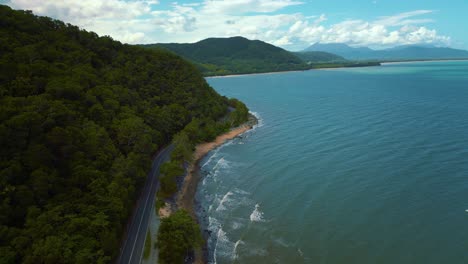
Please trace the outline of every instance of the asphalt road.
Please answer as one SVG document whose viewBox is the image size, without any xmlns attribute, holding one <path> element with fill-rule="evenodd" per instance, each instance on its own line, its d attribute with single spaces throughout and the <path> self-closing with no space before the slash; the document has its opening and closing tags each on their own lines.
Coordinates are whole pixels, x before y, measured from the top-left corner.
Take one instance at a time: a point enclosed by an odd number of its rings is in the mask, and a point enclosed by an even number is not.
<svg viewBox="0 0 468 264">
<path fill-rule="evenodd" d="M 120 249 L 120 254 L 117 263 L 128 264 L 140 264 L 142 260 L 145 240 L 151 213 L 155 205 L 155 198 L 157 189 L 159 185 L 159 181 L 158 179 L 160 167 L 164 162 L 168 160 L 173 149 L 172 144 L 162 150 L 154 157 L 151 170 L 147 178 L 141 194 L 133 213 L 127 232 L 125 240 L 124 240 Z"/>
</svg>

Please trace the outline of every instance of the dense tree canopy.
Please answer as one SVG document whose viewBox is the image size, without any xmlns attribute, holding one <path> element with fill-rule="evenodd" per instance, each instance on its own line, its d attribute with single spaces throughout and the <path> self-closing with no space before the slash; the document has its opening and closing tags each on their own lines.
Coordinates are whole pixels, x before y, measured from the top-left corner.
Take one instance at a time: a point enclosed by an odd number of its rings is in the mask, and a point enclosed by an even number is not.
<svg viewBox="0 0 468 264">
<path fill-rule="evenodd" d="M 165 264 L 180 264 L 184 263 L 184 259 L 193 248 L 201 246 L 202 238 L 198 225 L 187 212 L 183 210 L 179 210 L 168 217 L 162 219 L 158 234 L 158 246 L 160 251 L 159 258 L 160 263 Z"/>
<path fill-rule="evenodd" d="M 151 49 L 167 49 L 172 51 L 177 54 L 194 62 L 205 75 L 219 75 L 267 72 L 294 70 L 304 70 L 310 68 L 303 61 L 291 53 L 283 49 L 267 43 L 257 40 L 251 40 L 241 37 L 233 37 L 231 38 L 210 38 L 191 44 L 175 44 L 177 43 L 144 45 L 144 47 Z"/>
<path fill-rule="evenodd" d="M 374 66 L 381 65 L 377 62 L 362 62 L 348 61 L 342 57 L 331 53 L 314 51 L 298 52 L 291 52 L 259 40 L 251 40 L 241 37 L 232 37 L 230 38 L 210 38 L 194 43 L 165 43 L 141 45 L 146 48 L 156 50 L 169 50 L 189 60 L 193 63 L 201 70 L 204 75 L 209 76 L 236 74 L 241 74 L 304 70 L 319 68 L 353 67 Z"/>
<path fill-rule="evenodd" d="M 229 102 L 210 88 L 194 66 L 171 53 L 131 46 L 82 30 L 75 26 L 45 17 L 38 17 L 27 11 L 15 11 L 5 6 L 0 6 L 0 247 L 0 263 L 108 263 L 117 253 L 120 237 L 138 190 L 143 182 L 149 169 L 151 156 L 159 148 L 170 142 L 175 134 L 192 122 L 214 122 L 226 114 Z"/>
<path fill-rule="evenodd" d="M 192 158 L 193 152 L 197 143 L 206 142 L 211 141 L 224 132 L 227 132 L 230 128 L 238 126 L 248 121 L 249 117 L 249 111 L 245 104 L 236 99 L 232 98 L 229 100 L 230 112 L 226 116 L 219 120 L 215 121 L 211 119 L 204 118 L 204 119 L 193 118 L 191 122 L 182 130 L 174 136 L 172 143 L 174 147 L 170 160 L 161 166 L 161 185 L 158 194 L 158 207 L 162 205 L 161 200 L 172 197 L 177 191 L 176 177 L 181 176 L 185 173 L 186 164 L 192 162 Z"/>
<path fill-rule="evenodd" d="M 294 52 L 293 54 L 295 55 L 304 61 L 304 62 L 312 64 L 320 63 L 341 62 L 346 62 L 348 61 L 344 58 L 340 56 L 336 55 L 332 53 L 317 51 L 305 51 L 301 52 Z"/>
</svg>

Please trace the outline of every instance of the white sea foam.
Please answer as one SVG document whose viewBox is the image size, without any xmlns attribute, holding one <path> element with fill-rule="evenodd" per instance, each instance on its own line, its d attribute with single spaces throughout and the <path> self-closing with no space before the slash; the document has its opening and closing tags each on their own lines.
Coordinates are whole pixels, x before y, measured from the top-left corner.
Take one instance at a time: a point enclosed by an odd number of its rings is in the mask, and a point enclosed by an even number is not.
<svg viewBox="0 0 468 264">
<path fill-rule="evenodd" d="M 224 232 L 222 228 L 219 228 L 219 229 L 216 236 L 216 243 L 214 247 L 214 251 L 213 253 L 214 263 L 217 263 L 217 258 L 219 257 L 232 259 L 233 257 L 232 249 L 234 245 L 234 243 L 229 240 L 225 231 Z"/>
<path fill-rule="evenodd" d="M 230 141 L 228 141 L 223 144 L 215 149 L 211 151 L 212 153 L 210 157 L 208 159 L 201 167 L 202 168 L 209 164 L 213 161 L 213 159 L 217 158 L 220 150 L 225 147 L 230 145 L 234 143 L 233 142 L 231 139 Z"/>
<path fill-rule="evenodd" d="M 224 210 L 226 210 L 225 203 L 229 201 L 231 195 L 232 197 L 233 193 L 230 191 L 226 193 L 221 200 L 217 208 L 216 209 L 217 212 Z"/>
<path fill-rule="evenodd" d="M 214 235 L 209 238 L 209 243 L 213 250 L 213 263 L 222 262 L 230 262 L 238 258 L 237 252 L 239 246 L 245 244 L 242 240 L 238 239 L 235 243 L 229 239 L 227 232 L 223 228 L 221 224 L 220 220 L 213 217 L 208 217 L 208 228 L 212 233 Z"/>
<path fill-rule="evenodd" d="M 237 249 L 239 245 L 244 244 L 246 244 L 241 240 L 240 239 L 235 243 L 232 254 L 232 258 L 233 260 L 238 259 Z"/>
<path fill-rule="evenodd" d="M 218 146 L 218 150 L 219 150 L 225 147 L 232 145 L 234 142 L 233 140 L 229 140 L 223 144 L 219 147 Z"/>
<path fill-rule="evenodd" d="M 219 173 L 219 170 L 217 169 L 212 169 L 204 178 L 204 180 L 206 180 L 205 184 L 208 183 L 214 183 L 212 182 L 216 183 L 217 182 L 217 178 Z"/>
<path fill-rule="evenodd" d="M 209 173 L 208 177 L 211 177 L 213 181 L 214 182 L 218 182 L 218 176 L 220 172 L 221 171 L 230 168 L 230 162 L 226 161 L 223 156 L 222 158 L 217 161 L 215 165 Z"/>
<path fill-rule="evenodd" d="M 224 159 L 224 157 L 223 157 L 219 159 L 213 168 L 213 171 L 215 171 L 222 168 L 224 169 L 229 168 L 229 162 Z"/>
<path fill-rule="evenodd" d="M 226 234 L 221 230 L 223 229 L 219 229 L 217 233 L 216 243 L 214 247 L 213 258 L 215 264 L 217 263 L 217 258 L 218 244 L 220 236 L 224 235 L 222 233 Z"/>
<path fill-rule="evenodd" d="M 218 231 L 220 227 L 220 223 L 219 222 L 216 218 L 209 216 L 208 219 L 208 229 L 213 232 L 217 232 Z"/>
<path fill-rule="evenodd" d="M 238 188 L 234 188 L 234 189 L 229 191 L 221 198 L 217 198 L 219 202 L 217 207 L 216 210 L 218 212 L 226 210 L 231 210 L 235 208 L 238 208 L 239 206 L 252 204 L 252 200 L 247 197 L 250 193 L 245 191 Z"/>
<path fill-rule="evenodd" d="M 235 230 L 239 229 L 243 226 L 242 223 L 235 221 L 233 221 L 231 226 L 233 230 Z"/>
<path fill-rule="evenodd" d="M 210 175 L 212 179 L 212 181 L 216 183 L 217 181 L 218 183 L 218 178 L 219 170 L 215 170 L 212 174 L 211 172 Z"/>
<path fill-rule="evenodd" d="M 258 121 L 256 125 L 255 124 L 254 129 L 257 128 L 262 127 L 264 124 L 262 117 L 260 116 L 258 112 L 249 111 L 249 113 L 253 115 Z"/>
<path fill-rule="evenodd" d="M 241 189 L 237 188 L 236 189 L 235 187 L 234 192 L 241 195 L 249 195 L 250 193 Z"/>
<path fill-rule="evenodd" d="M 265 221 L 263 217 L 263 212 L 260 211 L 260 205 L 256 203 L 255 208 L 251 214 L 250 213 L 250 218 L 251 222 L 261 222 Z"/>
<path fill-rule="evenodd" d="M 210 164 L 213 159 L 217 157 L 218 151 L 217 149 L 208 159 L 201 167 L 202 168 L 203 168 L 207 165 Z"/>
</svg>

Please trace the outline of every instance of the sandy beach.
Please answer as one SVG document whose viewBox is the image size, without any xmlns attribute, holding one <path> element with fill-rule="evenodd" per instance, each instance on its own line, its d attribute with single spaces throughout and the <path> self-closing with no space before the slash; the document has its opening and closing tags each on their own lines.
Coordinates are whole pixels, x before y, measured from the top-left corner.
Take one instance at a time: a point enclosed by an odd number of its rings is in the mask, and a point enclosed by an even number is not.
<svg viewBox="0 0 468 264">
<path fill-rule="evenodd" d="M 181 188 L 176 195 L 176 204 L 171 204 L 170 202 L 166 202 L 164 206 L 159 209 L 158 214 L 160 218 L 164 218 L 170 216 L 172 212 L 178 209 L 184 209 L 187 211 L 196 219 L 194 207 L 194 201 L 198 183 L 200 176 L 198 172 L 199 168 L 199 162 L 206 154 L 225 143 L 227 141 L 233 139 L 251 129 L 256 125 L 258 120 L 253 116 L 251 115 L 246 123 L 227 132 L 216 137 L 215 141 L 198 144 L 195 148 L 193 156 L 193 160 L 187 169 L 187 171 Z"/>
<path fill-rule="evenodd" d="M 271 75 L 284 73 L 295 72 L 300 72 L 312 70 L 314 69 L 305 69 L 303 70 L 292 70 L 278 71 L 268 72 L 252 73 L 234 74 L 224 75 L 206 76 L 205 77 L 206 79 L 211 78 L 229 78 L 242 76 L 246 76 L 246 75 L 250 76 L 261 75 Z"/>
<path fill-rule="evenodd" d="M 176 204 L 171 204 L 170 202 L 166 202 L 165 206 L 159 209 L 158 213 L 160 218 L 164 218 L 169 216 L 178 209 L 185 209 L 192 217 L 198 221 L 195 211 L 195 195 L 197 190 L 197 186 L 200 179 L 200 175 L 199 171 L 200 167 L 199 164 L 200 160 L 212 150 L 222 145 L 227 141 L 235 138 L 253 128 L 253 126 L 257 124 L 258 120 L 253 115 L 249 115 L 249 120 L 244 124 L 231 130 L 230 131 L 218 136 L 214 141 L 202 143 L 197 145 L 193 154 L 193 160 L 186 171 L 187 171 L 181 188 L 176 195 Z M 202 249 L 198 249 L 194 251 L 193 259 L 193 263 L 206 263 L 206 257 L 204 253 L 206 246 L 205 244 Z"/>
<path fill-rule="evenodd" d="M 187 174 L 184 179 L 182 187 L 178 194 L 177 199 L 177 207 L 187 210 L 191 215 L 195 217 L 194 204 L 194 200 L 198 182 L 199 180 L 199 173 L 195 173 L 199 170 L 199 161 L 207 154 L 212 150 L 220 146 L 229 140 L 233 139 L 238 136 L 253 128 L 254 123 L 250 121 L 245 124 L 230 131 L 217 137 L 214 141 L 200 144 L 196 146 L 193 157 L 193 161 L 187 170 Z"/>
</svg>

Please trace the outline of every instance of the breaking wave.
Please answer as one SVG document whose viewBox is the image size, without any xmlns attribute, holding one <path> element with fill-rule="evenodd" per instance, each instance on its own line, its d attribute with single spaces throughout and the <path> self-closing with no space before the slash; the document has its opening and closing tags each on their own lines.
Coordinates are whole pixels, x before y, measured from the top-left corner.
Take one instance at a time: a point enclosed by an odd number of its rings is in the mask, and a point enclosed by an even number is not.
<svg viewBox="0 0 468 264">
<path fill-rule="evenodd" d="M 230 191 L 226 193 L 221 200 L 217 208 L 216 207 L 216 211 L 219 211 L 226 210 L 226 208 L 224 204 L 229 201 L 230 198 L 228 198 L 234 194 Z"/>
<path fill-rule="evenodd" d="M 250 221 L 253 222 L 261 222 L 265 221 L 263 217 L 263 212 L 259 210 L 260 206 L 261 205 L 257 204 L 256 203 L 255 208 L 251 214 L 250 215 Z"/>
<path fill-rule="evenodd" d="M 257 120 L 258 121 L 257 125 L 254 126 L 254 130 L 256 128 L 262 127 L 264 125 L 264 121 L 261 116 L 260 116 L 258 112 L 249 111 L 249 113 L 253 115 Z"/>
</svg>

